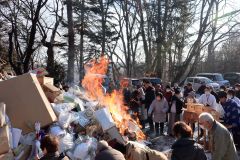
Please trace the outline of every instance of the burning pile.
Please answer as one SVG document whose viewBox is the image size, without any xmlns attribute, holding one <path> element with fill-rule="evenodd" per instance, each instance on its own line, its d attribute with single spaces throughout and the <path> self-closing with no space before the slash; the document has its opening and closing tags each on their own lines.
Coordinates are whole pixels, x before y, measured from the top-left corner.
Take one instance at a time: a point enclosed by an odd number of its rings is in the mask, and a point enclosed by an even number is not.
<svg viewBox="0 0 240 160">
<path fill-rule="evenodd" d="M 61 90 L 53 85 L 53 78 L 45 77 L 45 73 L 40 70 L 34 74 L 30 73 L 26 74 L 0 82 L 0 90 L 5 92 L 0 92 L 0 102 L 6 103 L 0 106 L 0 139 L 5 141 L 0 146 L 0 159 L 7 159 L 5 158 L 12 159 L 17 158 L 21 160 L 31 158 L 37 154 L 41 156 L 42 152 L 37 142 L 43 137 L 48 134 L 58 137 L 60 143 L 59 150 L 60 153 L 66 153 L 70 159 L 83 159 L 90 160 L 94 159 L 97 145 L 97 141 L 101 140 L 112 141 L 116 141 L 125 145 L 132 140 L 144 140 L 145 136 L 141 130 L 138 120 L 133 119 L 128 112 L 128 107 L 124 105 L 122 92 L 115 90 L 110 94 L 106 94 L 102 85 L 103 81 L 103 77 L 106 73 L 108 68 L 108 59 L 102 57 L 98 60 L 92 60 L 85 66 L 86 74 L 82 83 L 84 89 L 80 89 L 78 86 L 71 88 L 67 91 Z"/>
<path fill-rule="evenodd" d="M 107 73 L 108 67 L 109 62 L 107 58 L 101 56 L 99 60 L 93 60 L 91 61 L 85 66 L 86 74 L 82 82 L 82 86 L 86 89 L 86 93 L 88 97 L 92 100 L 95 100 L 99 102 L 101 106 L 106 107 L 107 107 L 111 114 L 116 125 L 119 130 L 119 132 L 123 135 L 127 132 L 134 132 L 136 135 L 137 140 L 141 140 L 145 139 L 145 135 L 143 133 L 140 129 L 141 127 L 138 120 L 134 120 L 128 112 L 128 107 L 124 105 L 123 100 L 123 96 L 121 91 L 114 90 L 111 94 L 104 94 L 102 85 L 103 81 L 103 77 L 98 75 L 104 75 Z M 134 127 L 135 125 L 139 127 Z"/>
</svg>

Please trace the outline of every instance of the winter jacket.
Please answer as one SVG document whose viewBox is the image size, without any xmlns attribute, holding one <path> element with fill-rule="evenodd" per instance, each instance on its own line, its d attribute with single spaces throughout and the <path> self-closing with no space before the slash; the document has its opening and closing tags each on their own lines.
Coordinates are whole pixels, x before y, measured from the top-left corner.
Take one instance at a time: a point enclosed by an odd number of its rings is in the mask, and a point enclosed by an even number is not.
<svg viewBox="0 0 240 160">
<path fill-rule="evenodd" d="M 165 122 L 166 120 L 166 114 L 169 108 L 167 100 L 164 98 L 162 99 L 160 100 L 162 101 L 159 101 L 156 99 L 153 101 L 149 109 L 148 114 L 149 115 L 151 115 L 153 112 L 153 121 L 156 122 Z"/>
<path fill-rule="evenodd" d="M 149 86 L 145 91 L 145 98 L 143 102 L 144 102 L 146 108 L 149 109 L 149 108 L 151 104 L 155 98 L 155 89 L 153 87 Z"/>
<path fill-rule="evenodd" d="M 187 87 L 184 89 L 183 96 L 186 97 L 187 97 L 190 92 L 194 92 L 194 89 L 193 88 L 189 89 Z"/>
<path fill-rule="evenodd" d="M 134 112 L 138 112 L 140 107 L 141 107 L 140 102 L 140 100 L 136 98 L 132 98 L 130 101 L 130 105 L 129 105 L 131 110 Z"/>
<path fill-rule="evenodd" d="M 145 146 L 146 147 L 137 146 L 139 145 L 135 144 L 128 143 L 126 147 L 126 160 L 168 160 L 166 156 L 166 155 L 161 152 L 154 150 L 151 149 Z"/>
<path fill-rule="evenodd" d="M 68 160 L 70 159 L 65 156 L 61 155 L 57 152 L 53 153 L 49 153 L 42 157 L 40 160 Z"/>
<path fill-rule="evenodd" d="M 236 97 L 240 99 L 240 91 L 236 91 L 235 94 Z"/>
<path fill-rule="evenodd" d="M 116 150 L 109 146 L 105 147 L 103 147 L 97 155 L 96 154 L 95 160 L 125 160 L 124 155 L 120 152 L 117 150 Z"/>
<path fill-rule="evenodd" d="M 182 112 L 182 108 L 184 107 L 184 103 L 181 99 L 174 95 L 172 98 L 172 103 L 175 102 L 176 106 L 176 114 L 181 114 Z"/>
<path fill-rule="evenodd" d="M 212 128 L 209 133 L 210 133 L 210 137 L 212 149 L 212 160 L 238 160 L 238 157 L 236 149 L 231 134 L 228 130 L 228 129 L 218 122 L 215 121 Z"/>
<path fill-rule="evenodd" d="M 172 145 L 173 152 L 172 150 L 172 153 L 171 160 L 207 160 L 207 158 L 204 152 L 204 149 L 192 139 L 190 138 L 182 138 L 178 140 Z"/>
<path fill-rule="evenodd" d="M 169 104 L 171 104 L 170 101 L 171 103 L 172 96 L 173 94 L 171 90 L 170 92 L 166 92 L 165 91 L 164 96 Z"/>
</svg>

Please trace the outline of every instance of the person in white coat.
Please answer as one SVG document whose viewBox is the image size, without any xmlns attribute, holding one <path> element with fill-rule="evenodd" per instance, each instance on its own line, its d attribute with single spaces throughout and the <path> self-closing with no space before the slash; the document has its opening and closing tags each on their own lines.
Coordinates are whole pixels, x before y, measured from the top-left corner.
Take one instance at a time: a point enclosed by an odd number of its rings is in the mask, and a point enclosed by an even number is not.
<svg viewBox="0 0 240 160">
<path fill-rule="evenodd" d="M 198 103 L 203 104 L 205 106 L 211 107 L 212 109 L 217 110 L 217 105 L 216 98 L 211 93 L 210 94 L 211 90 L 209 86 L 207 86 L 204 91 L 205 91 L 205 93 L 199 97 Z"/>
</svg>

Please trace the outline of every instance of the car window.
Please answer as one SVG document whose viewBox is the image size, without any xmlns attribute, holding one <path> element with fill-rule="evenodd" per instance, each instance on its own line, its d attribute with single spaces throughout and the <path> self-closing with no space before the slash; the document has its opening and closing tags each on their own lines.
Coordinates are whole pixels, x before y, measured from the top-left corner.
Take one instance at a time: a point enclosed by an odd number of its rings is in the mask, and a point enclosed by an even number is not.
<svg viewBox="0 0 240 160">
<path fill-rule="evenodd" d="M 226 79 L 238 79 L 239 76 L 235 74 L 228 74 L 223 77 Z"/>
<path fill-rule="evenodd" d="M 197 78 L 195 80 L 194 78 L 194 83 L 201 83 L 201 80 Z"/>
<path fill-rule="evenodd" d="M 140 81 L 138 80 L 132 80 L 132 85 L 133 85 L 135 86 L 140 85 Z"/>
<path fill-rule="evenodd" d="M 215 76 L 213 75 L 207 75 L 203 76 L 206 77 L 213 81 L 216 80 Z"/>
<path fill-rule="evenodd" d="M 224 80 L 222 75 L 215 75 L 216 81 L 223 81 Z"/>
<path fill-rule="evenodd" d="M 193 82 L 193 78 L 188 78 L 187 81 L 188 82 L 192 83 Z"/>
<path fill-rule="evenodd" d="M 213 81 L 207 78 L 203 78 L 202 80 L 201 78 L 201 82 L 203 82 L 207 84 L 212 83 L 213 83 Z"/>
</svg>

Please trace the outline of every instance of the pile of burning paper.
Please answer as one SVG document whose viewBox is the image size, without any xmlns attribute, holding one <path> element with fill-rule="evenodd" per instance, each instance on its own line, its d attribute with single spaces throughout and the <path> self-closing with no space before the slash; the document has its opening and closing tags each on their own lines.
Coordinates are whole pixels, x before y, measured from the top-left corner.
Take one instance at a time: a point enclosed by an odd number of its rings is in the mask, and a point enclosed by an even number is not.
<svg viewBox="0 0 240 160">
<path fill-rule="evenodd" d="M 26 74 L 0 82 L 0 102 L 4 102 L 0 106 L 0 159 L 17 159 L 21 160 L 30 159 L 37 154 L 41 155 L 41 150 L 37 144 L 39 139 L 46 134 L 50 134 L 59 137 L 60 145 L 59 151 L 66 154 L 72 159 L 79 159 L 90 160 L 94 158 L 98 140 L 110 140 L 115 139 L 120 143 L 125 145 L 130 140 L 140 141 L 146 139 L 144 135 L 137 119 L 133 119 L 128 112 L 128 108 L 123 103 L 123 97 L 121 91 L 114 91 L 110 94 L 104 93 L 102 87 L 103 79 L 97 74 L 104 74 L 107 72 L 108 60 L 103 57 L 98 60 L 93 60 L 86 65 L 86 74 L 82 83 L 83 89 L 76 86 L 71 88 L 66 92 L 54 86 L 52 78 L 43 75 L 37 76 L 31 73 Z"/>
</svg>

